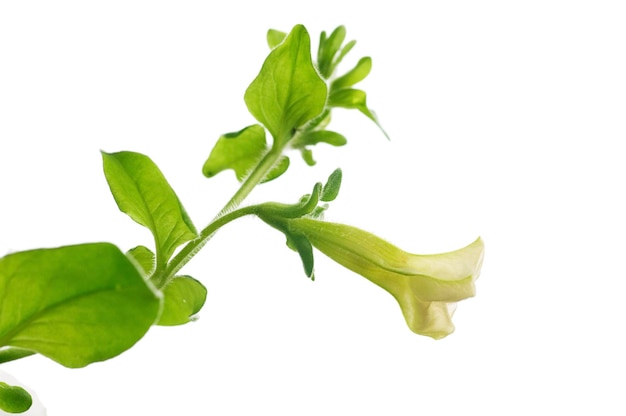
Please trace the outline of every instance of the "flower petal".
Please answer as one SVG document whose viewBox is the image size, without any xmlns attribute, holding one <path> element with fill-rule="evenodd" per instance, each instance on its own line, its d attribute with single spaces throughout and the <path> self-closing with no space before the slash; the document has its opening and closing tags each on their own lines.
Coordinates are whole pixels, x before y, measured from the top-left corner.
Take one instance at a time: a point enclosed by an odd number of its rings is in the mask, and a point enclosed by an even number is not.
<svg viewBox="0 0 626 416">
<path fill-rule="evenodd" d="M 414 332 L 437 339 L 443 338 L 455 330 L 451 320 L 456 302 L 475 295 L 474 281 L 478 278 L 482 264 L 484 252 L 484 242 L 479 238 L 469 245 L 456 251 L 431 255 L 420 255 L 408 253 L 372 234 L 351 226 L 305 218 L 289 219 L 288 226 L 291 231 L 304 235 L 316 248 L 343 266 L 361 275 L 389 292 L 399 303 L 408 326 Z"/>
</svg>

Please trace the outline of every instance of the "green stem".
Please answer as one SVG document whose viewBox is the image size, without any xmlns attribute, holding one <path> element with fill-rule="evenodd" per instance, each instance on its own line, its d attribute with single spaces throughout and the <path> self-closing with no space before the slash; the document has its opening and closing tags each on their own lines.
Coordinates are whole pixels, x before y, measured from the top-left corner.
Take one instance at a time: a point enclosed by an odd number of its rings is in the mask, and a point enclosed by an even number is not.
<svg viewBox="0 0 626 416">
<path fill-rule="evenodd" d="M 282 156 L 282 148 L 272 148 L 260 161 L 252 172 L 244 181 L 238 190 L 208 226 L 201 231 L 199 236 L 185 245 L 181 250 L 171 261 L 167 267 L 163 272 L 155 274 L 153 281 L 158 288 L 161 288 L 168 284 L 178 271 L 193 258 L 212 237 L 217 230 L 227 223 L 242 216 L 254 213 L 255 207 L 249 207 L 238 210 L 236 209 L 250 193 L 263 179 L 267 174 L 278 162 Z"/>
<path fill-rule="evenodd" d="M 217 215 L 216 219 L 227 213 L 237 208 L 250 193 L 265 177 L 278 162 L 282 158 L 283 148 L 277 149 L 272 148 L 268 153 L 266 153 L 249 176 L 244 181 L 238 190 Z"/>
<path fill-rule="evenodd" d="M 35 352 L 28 350 L 19 348 L 9 347 L 0 349 L 0 363 L 5 363 L 32 355 L 36 354 Z"/>
<path fill-rule="evenodd" d="M 185 245 L 181 250 L 170 262 L 165 270 L 157 271 L 152 279 L 153 283 L 159 288 L 164 287 L 174 278 L 175 274 L 197 254 L 220 227 L 233 220 L 242 216 L 255 213 L 256 207 L 250 207 L 239 210 L 235 210 L 251 192 L 279 162 L 287 145 L 297 139 L 297 137 L 305 132 L 315 129 L 328 115 L 330 110 L 326 109 L 322 114 L 308 123 L 299 131 L 295 131 L 291 138 L 282 145 L 272 147 L 259 162 L 251 173 L 244 181 L 238 190 L 207 227 L 203 229 L 198 237 Z"/>
</svg>

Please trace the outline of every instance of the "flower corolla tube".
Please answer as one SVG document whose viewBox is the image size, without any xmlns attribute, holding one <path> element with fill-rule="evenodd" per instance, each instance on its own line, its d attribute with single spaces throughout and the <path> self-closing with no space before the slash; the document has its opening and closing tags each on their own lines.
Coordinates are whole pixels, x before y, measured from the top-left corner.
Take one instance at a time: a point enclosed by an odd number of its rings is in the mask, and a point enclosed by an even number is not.
<svg viewBox="0 0 626 416">
<path fill-rule="evenodd" d="M 423 255 L 411 254 L 370 233 L 351 226 L 306 218 L 291 219 L 288 225 L 290 232 L 305 236 L 314 247 L 341 265 L 361 275 L 389 292 L 399 303 L 405 319 L 410 329 L 415 333 L 439 339 L 451 334 L 455 329 L 451 319 L 457 302 L 475 295 L 475 282 L 479 275 L 484 253 L 484 244 L 481 238 L 459 250 L 438 254 Z"/>
</svg>

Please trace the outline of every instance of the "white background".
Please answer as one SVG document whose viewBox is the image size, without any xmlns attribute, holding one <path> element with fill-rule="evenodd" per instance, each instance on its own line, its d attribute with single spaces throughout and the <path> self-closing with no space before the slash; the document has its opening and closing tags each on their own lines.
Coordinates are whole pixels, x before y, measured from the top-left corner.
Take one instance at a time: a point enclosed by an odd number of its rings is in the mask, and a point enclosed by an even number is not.
<svg viewBox="0 0 626 416">
<path fill-rule="evenodd" d="M 265 32 L 269 27 L 288 31 L 296 22 L 307 25 L 315 46 L 320 32 L 345 24 L 349 38 L 359 41 L 346 63 L 372 55 L 375 68 L 362 86 L 391 138 L 388 142 L 370 121 L 354 112 L 336 111 L 333 123 L 350 140 L 346 148 L 317 147 L 318 166 L 308 169 L 295 153 L 287 176 L 256 189 L 250 201 L 293 201 L 337 167 L 344 168 L 344 187 L 327 218 L 365 228 L 414 253 L 456 250 L 481 235 L 488 246 L 476 297 L 460 303 L 455 316 L 456 333 L 439 342 L 410 333 L 391 295 L 317 254 L 315 283 L 305 279 L 298 257 L 284 246 L 284 237 L 254 218 L 226 226 L 184 271 L 206 283 L 210 296 L 198 322 L 177 328 L 154 328 L 134 348 L 116 359 L 75 371 L 37 356 L 2 366 L 38 392 L 50 415 L 434 415 L 481 414 L 486 415 L 625 414 L 624 308 L 626 241 L 625 163 L 626 107 L 626 14 L 619 1 L 477 1 L 387 2 L 314 1 L 202 2 L 198 1 L 0 2 L 0 253 L 92 241 L 112 241 L 123 249 L 151 242 L 149 233 L 118 211 L 103 178 L 99 151 L 133 150 L 148 154 L 159 165 L 198 226 L 203 228 L 237 188 L 232 171 L 208 180 L 199 172 L 217 137 L 252 123 L 242 95 L 266 56 Z"/>
</svg>

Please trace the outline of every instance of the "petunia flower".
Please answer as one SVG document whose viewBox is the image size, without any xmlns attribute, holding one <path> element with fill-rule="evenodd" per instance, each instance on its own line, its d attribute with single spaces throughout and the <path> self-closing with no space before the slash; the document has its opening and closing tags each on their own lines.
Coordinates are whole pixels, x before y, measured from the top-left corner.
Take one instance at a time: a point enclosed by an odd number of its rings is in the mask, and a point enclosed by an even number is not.
<svg viewBox="0 0 626 416">
<path fill-rule="evenodd" d="M 458 250 L 441 254 L 419 255 L 406 252 L 370 233 L 348 225 L 333 223 L 302 217 L 288 221 L 289 232 L 306 237 L 315 248 L 345 267 L 361 275 L 389 292 L 399 303 L 408 326 L 413 332 L 437 339 L 443 338 L 455 331 L 451 319 L 457 302 L 475 295 L 475 281 L 478 277 L 482 263 L 484 251 L 483 241 L 479 238 L 469 245 Z"/>
</svg>

